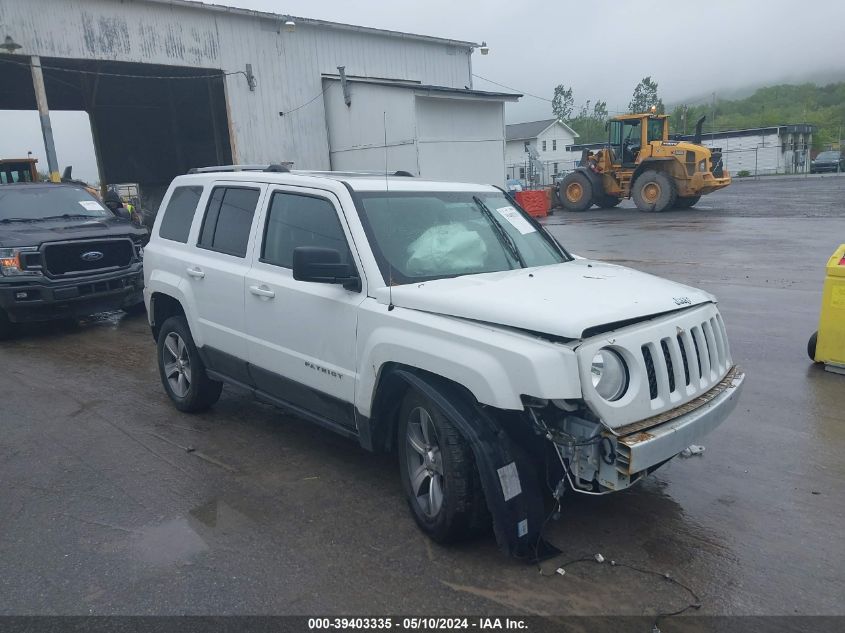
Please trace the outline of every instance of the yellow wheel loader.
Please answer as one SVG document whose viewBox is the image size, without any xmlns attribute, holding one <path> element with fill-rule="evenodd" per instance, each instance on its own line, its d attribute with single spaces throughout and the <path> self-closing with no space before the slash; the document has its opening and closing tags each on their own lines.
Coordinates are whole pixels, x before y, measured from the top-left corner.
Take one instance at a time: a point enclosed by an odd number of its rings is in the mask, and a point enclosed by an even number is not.
<svg viewBox="0 0 845 633">
<path fill-rule="evenodd" d="M 608 122 L 609 140 L 605 147 L 595 152 L 585 149 L 578 167 L 564 178 L 559 185 L 559 198 L 564 208 L 571 211 L 583 211 L 595 205 L 601 208 L 615 207 L 624 198 L 633 198 L 638 210 L 659 212 L 672 208 L 689 208 L 696 204 L 702 196 L 729 185 L 732 179 L 723 166 L 721 149 L 701 146 L 701 133 L 704 117 L 697 122 L 694 142 L 669 139 L 669 116 L 650 113 L 615 116 Z"/>
</svg>

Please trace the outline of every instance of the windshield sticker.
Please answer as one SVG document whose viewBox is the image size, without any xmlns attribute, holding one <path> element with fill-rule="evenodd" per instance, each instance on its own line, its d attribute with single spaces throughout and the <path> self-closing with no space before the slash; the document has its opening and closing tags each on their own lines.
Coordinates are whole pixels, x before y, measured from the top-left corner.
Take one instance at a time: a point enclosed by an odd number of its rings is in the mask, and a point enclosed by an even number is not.
<svg viewBox="0 0 845 633">
<path fill-rule="evenodd" d="M 495 210 L 515 228 L 523 235 L 536 232 L 536 229 L 512 206 L 501 207 Z"/>
<path fill-rule="evenodd" d="M 103 209 L 102 205 L 99 202 L 91 200 L 86 200 L 82 201 L 79 201 L 79 204 L 85 209 L 89 211 L 102 211 Z"/>
</svg>

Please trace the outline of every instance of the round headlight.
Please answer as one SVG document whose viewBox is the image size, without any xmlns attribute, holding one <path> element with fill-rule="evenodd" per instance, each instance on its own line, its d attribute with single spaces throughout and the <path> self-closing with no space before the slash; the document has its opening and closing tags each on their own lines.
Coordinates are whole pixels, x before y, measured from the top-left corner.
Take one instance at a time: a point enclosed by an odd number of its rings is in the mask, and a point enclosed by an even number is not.
<svg viewBox="0 0 845 633">
<path fill-rule="evenodd" d="M 612 350 L 605 348 L 598 351 L 592 359 L 591 368 L 592 384 L 597 393 L 606 400 L 613 401 L 620 399 L 627 392 L 628 382 L 628 368 L 620 355 Z"/>
</svg>

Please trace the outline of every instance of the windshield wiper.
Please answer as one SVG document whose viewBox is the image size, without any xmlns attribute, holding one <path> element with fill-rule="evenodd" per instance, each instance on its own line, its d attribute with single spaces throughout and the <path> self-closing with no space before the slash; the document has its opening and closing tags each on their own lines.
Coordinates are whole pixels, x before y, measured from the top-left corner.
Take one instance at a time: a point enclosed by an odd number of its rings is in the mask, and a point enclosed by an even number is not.
<svg viewBox="0 0 845 633">
<path fill-rule="evenodd" d="M 511 254 L 519 263 L 522 268 L 527 267 L 523 258 L 520 253 L 514 240 L 500 224 L 496 220 L 492 212 L 482 200 L 478 196 L 473 196 L 474 201 L 485 217 L 492 226 L 502 246 L 508 250 Z"/>
<path fill-rule="evenodd" d="M 10 218 L 6 218 L 0 219 L 0 223 L 25 222 L 32 222 L 36 220 L 32 218 L 14 217 Z"/>
<path fill-rule="evenodd" d="M 65 214 L 50 216 L 46 216 L 38 219 L 42 220 L 63 219 L 89 218 L 106 217 L 102 216 L 83 214 L 71 214 L 65 213 Z"/>
</svg>

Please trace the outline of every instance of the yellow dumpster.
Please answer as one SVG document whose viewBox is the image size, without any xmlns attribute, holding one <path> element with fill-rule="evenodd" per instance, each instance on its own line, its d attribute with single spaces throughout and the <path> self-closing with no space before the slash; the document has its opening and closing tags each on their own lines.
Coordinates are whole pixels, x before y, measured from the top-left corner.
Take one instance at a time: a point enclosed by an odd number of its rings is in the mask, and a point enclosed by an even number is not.
<svg viewBox="0 0 845 633">
<path fill-rule="evenodd" d="M 815 362 L 824 363 L 827 370 L 836 373 L 845 374 L 845 244 L 841 244 L 828 261 L 826 271 L 818 332 L 811 337 L 808 347 L 808 353 Z"/>
</svg>

